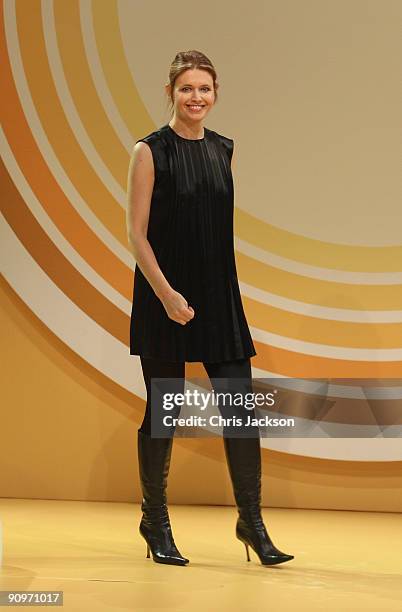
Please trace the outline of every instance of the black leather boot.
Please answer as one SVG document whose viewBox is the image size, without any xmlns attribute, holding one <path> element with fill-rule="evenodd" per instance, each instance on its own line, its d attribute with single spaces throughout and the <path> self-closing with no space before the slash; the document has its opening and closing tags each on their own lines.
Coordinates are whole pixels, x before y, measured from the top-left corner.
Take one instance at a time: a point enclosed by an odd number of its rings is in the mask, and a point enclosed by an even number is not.
<svg viewBox="0 0 402 612">
<path fill-rule="evenodd" d="M 141 507 L 143 514 L 139 528 L 140 533 L 147 543 L 147 558 L 151 557 L 149 551 L 151 550 L 154 562 L 178 565 L 186 565 L 190 560 L 183 557 L 178 550 L 175 544 L 171 528 L 167 506 L 166 489 L 173 441 L 173 437 L 167 438 L 153 438 L 138 430 L 138 458 L 140 478 L 143 496 Z"/>
<path fill-rule="evenodd" d="M 265 527 L 261 514 L 261 461 L 260 438 L 236 438 L 224 437 L 224 447 L 235 498 L 239 515 L 236 526 L 236 537 L 245 544 L 246 549 L 247 561 L 250 561 L 248 546 L 255 551 L 263 565 L 274 565 L 291 560 L 295 556 L 284 553 L 275 547 L 270 538 Z"/>
</svg>

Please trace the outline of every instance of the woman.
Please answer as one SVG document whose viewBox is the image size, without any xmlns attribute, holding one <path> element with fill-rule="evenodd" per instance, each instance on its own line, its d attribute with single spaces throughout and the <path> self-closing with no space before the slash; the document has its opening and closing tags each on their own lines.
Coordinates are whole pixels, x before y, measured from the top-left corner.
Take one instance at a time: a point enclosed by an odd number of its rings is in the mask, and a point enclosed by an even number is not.
<svg viewBox="0 0 402 612">
<path fill-rule="evenodd" d="M 173 438 L 151 438 L 151 377 L 181 379 L 184 390 L 185 361 L 201 361 L 210 378 L 246 379 L 251 382 L 250 357 L 256 354 L 242 306 L 235 263 L 233 239 L 233 184 L 231 170 L 233 140 L 204 127 L 204 120 L 217 101 L 216 71 L 208 58 L 198 51 L 178 52 L 171 66 L 166 92 L 172 103 L 172 118 L 168 124 L 137 141 L 129 166 L 127 228 L 136 263 L 130 333 L 130 353 L 140 356 L 147 396 L 145 415 L 138 433 L 138 460 L 143 498 L 140 531 L 147 543 L 147 558 L 150 550 L 155 562 L 184 565 L 190 561 L 181 555 L 174 542 L 167 507 L 166 489 Z M 260 438 L 224 437 L 224 447 L 239 514 L 235 534 L 245 545 L 249 561 L 248 545 L 252 547 L 264 565 L 280 564 L 293 558 L 277 549 L 270 540 L 261 517 L 261 471 Z"/>
</svg>

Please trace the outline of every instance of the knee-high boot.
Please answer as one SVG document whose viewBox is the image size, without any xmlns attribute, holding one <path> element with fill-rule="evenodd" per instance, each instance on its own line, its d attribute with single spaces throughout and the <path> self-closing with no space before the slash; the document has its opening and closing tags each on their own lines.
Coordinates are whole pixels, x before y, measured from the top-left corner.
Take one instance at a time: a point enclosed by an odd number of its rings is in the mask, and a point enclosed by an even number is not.
<svg viewBox="0 0 402 612">
<path fill-rule="evenodd" d="M 224 437 L 224 448 L 239 515 L 236 526 L 236 537 L 245 544 L 247 560 L 250 561 L 248 546 L 255 551 L 263 565 L 272 565 L 282 563 L 294 559 L 293 555 L 285 554 L 274 546 L 268 534 L 261 515 L 261 460 L 260 441 L 259 437 L 253 438 L 236 438 Z"/>
<path fill-rule="evenodd" d="M 138 458 L 140 479 L 143 497 L 141 507 L 143 514 L 139 528 L 140 533 L 147 543 L 147 558 L 151 549 L 154 562 L 178 565 L 186 565 L 190 560 L 181 555 L 175 544 L 170 523 L 167 504 L 166 489 L 173 441 L 173 437 L 165 438 L 154 438 L 138 430 Z"/>
</svg>

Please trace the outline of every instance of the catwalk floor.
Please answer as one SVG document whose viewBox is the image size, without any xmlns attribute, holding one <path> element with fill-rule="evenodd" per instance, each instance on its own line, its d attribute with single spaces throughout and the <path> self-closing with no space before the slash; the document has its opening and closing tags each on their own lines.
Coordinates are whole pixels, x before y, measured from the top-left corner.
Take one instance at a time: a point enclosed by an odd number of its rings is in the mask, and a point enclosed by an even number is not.
<svg viewBox="0 0 402 612">
<path fill-rule="evenodd" d="M 65 611 L 109 612 L 121 610 L 186 611 L 217 610 L 234 612 L 270 610 L 280 612 L 291 610 L 361 611 L 402 611 L 402 516 L 397 514 L 309 510 L 263 509 L 264 520 L 275 544 L 284 551 L 295 555 L 295 560 L 273 567 L 262 567 L 252 550 L 250 563 L 246 561 L 245 548 L 234 536 L 236 509 L 229 507 L 169 506 L 176 543 L 182 553 L 191 560 L 187 567 L 163 566 L 146 558 L 146 546 L 138 531 L 140 509 L 138 504 L 34 500 L 0 499 L 0 516 L 3 528 L 3 562 L 0 572 L 0 590 L 63 590 Z"/>
</svg>

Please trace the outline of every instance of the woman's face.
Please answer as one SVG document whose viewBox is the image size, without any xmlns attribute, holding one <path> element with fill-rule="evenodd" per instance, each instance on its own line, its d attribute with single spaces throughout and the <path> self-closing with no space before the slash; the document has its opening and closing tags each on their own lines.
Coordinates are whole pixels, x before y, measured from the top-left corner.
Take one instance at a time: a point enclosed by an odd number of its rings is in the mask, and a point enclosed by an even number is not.
<svg viewBox="0 0 402 612">
<path fill-rule="evenodd" d="M 175 83 L 173 93 L 174 105 L 173 109 L 176 117 L 184 121 L 200 121 L 204 119 L 215 102 L 215 96 L 212 77 L 208 71 L 197 69 L 188 69 L 177 77 Z"/>
</svg>

